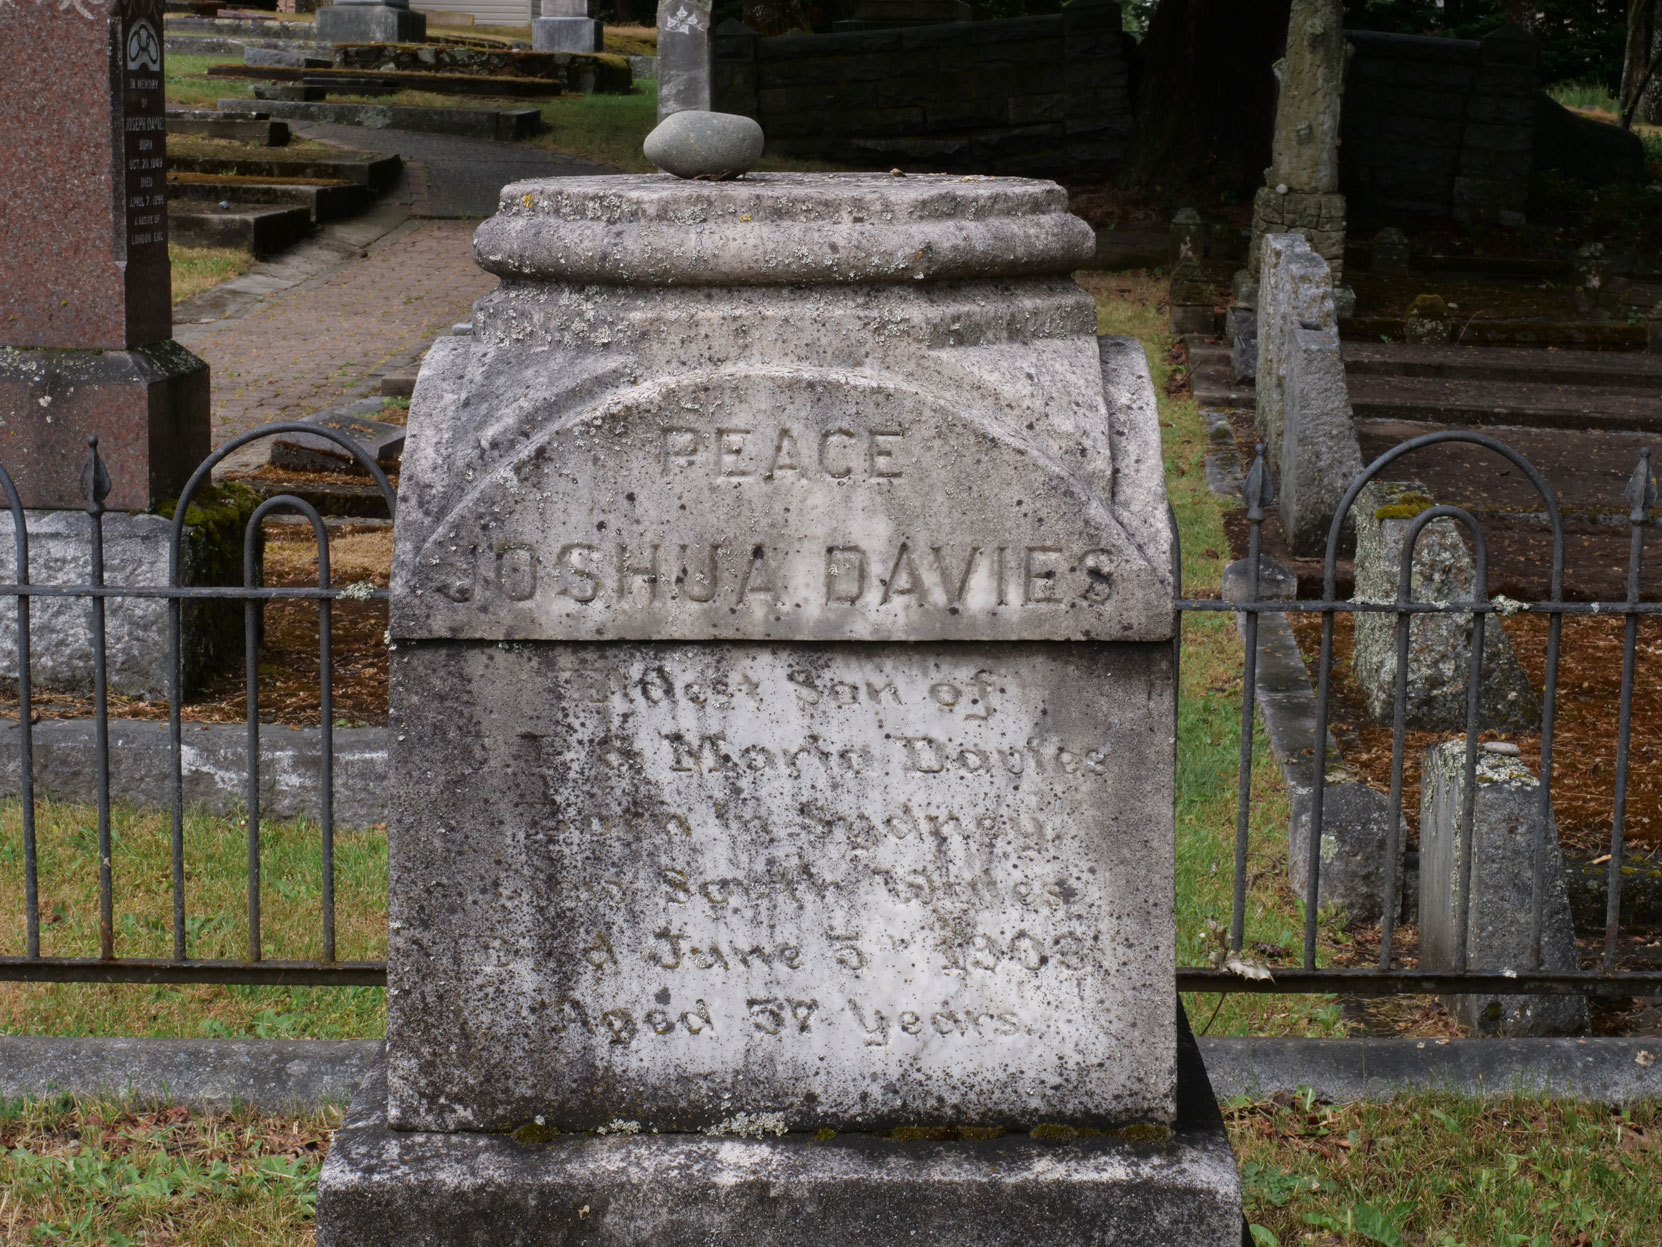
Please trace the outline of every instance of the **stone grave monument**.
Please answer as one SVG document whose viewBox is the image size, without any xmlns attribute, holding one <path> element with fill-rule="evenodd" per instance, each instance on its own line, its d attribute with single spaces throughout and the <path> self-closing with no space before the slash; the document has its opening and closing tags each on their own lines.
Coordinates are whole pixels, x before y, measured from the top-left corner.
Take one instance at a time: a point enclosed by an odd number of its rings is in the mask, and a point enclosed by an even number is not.
<svg viewBox="0 0 1662 1247">
<path fill-rule="evenodd" d="M 708 183 L 661 176 L 550 179 L 512 184 L 474 242 L 479 262 L 505 282 L 476 306 L 474 336 L 436 342 L 412 398 L 393 571 L 388 1036 L 386 1062 L 360 1089 L 319 1183 L 321 1247 L 470 1243 L 1033 1243 L 1237 1247 L 1240 1187 L 1222 1121 L 1174 998 L 1175 555 L 1153 391 L 1140 346 L 1094 337 L 1094 304 L 1069 278 L 1095 244 L 1054 183 L 973 177 L 779 174 Z"/>
<path fill-rule="evenodd" d="M 589 53 L 599 53 L 603 47 L 603 24 L 590 16 L 590 0 L 542 0 L 541 14 L 531 22 L 533 49 L 539 51 Z"/>
<path fill-rule="evenodd" d="M 660 0 L 657 11 L 658 45 L 658 116 L 660 120 L 679 111 L 709 111 L 712 107 L 713 50 L 711 42 L 712 0 Z"/>
<path fill-rule="evenodd" d="M 149 509 L 177 495 L 210 447 L 209 368 L 172 338 L 170 269 L 167 249 L 166 150 L 161 0 L 79 0 L 61 5 L 0 6 L 0 43 L 11 51 L 10 72 L 0 90 L 0 182 L 6 197 L 0 212 L 0 457 L 29 513 L 31 578 L 36 584 L 88 582 L 89 530 L 83 477 L 94 435 L 108 475 L 104 497 L 105 579 L 109 585 L 166 583 L 171 522 Z M 107 607 L 111 689 L 139 696 L 165 693 L 168 677 L 155 642 L 168 610 L 162 599 L 111 599 Z M 93 663 L 86 601 L 40 598 L 33 603 L 32 666 L 37 682 L 59 688 L 91 688 Z M 187 684 L 212 654 L 237 651 L 241 611 L 194 604 L 183 610 Z M 194 535 L 181 552 L 184 583 L 240 578 L 240 541 L 228 562 Z M 16 672 L 16 619 L 9 606 L 0 617 L 0 671 Z M 11 582 L 16 574 L 9 516 L 0 546 L 0 577 Z"/>
<path fill-rule="evenodd" d="M 7 199 L 0 223 L 0 457 L 29 508 L 84 507 L 81 474 L 88 435 L 97 434 L 115 487 L 106 501 L 111 509 L 142 510 L 178 492 L 209 448 L 209 375 L 207 365 L 172 340 L 170 267 L 168 258 L 161 0 L 84 1 L 70 6 L 0 6 L 0 38 L 13 54 L 0 105 L 8 137 L 0 146 L 0 181 Z"/>
<path fill-rule="evenodd" d="M 319 41 L 334 43 L 404 43 L 425 41 L 427 19 L 424 14 L 410 9 L 408 0 L 337 0 L 333 5 L 316 10 L 316 33 Z"/>
</svg>

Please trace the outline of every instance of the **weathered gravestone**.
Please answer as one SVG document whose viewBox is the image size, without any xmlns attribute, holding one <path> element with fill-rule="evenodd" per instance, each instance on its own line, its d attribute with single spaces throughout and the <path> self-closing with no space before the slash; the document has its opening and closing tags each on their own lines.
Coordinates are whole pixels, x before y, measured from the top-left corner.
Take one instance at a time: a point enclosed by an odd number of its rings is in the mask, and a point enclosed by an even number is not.
<svg viewBox="0 0 1662 1247">
<path fill-rule="evenodd" d="M 107 473 L 104 520 L 105 583 L 113 586 L 166 584 L 171 522 L 146 510 L 176 496 L 210 448 L 208 365 L 173 340 L 167 233 L 162 5 L 159 0 L 76 0 L 62 4 L 0 5 L 0 43 L 10 51 L 9 72 L 0 91 L 0 185 L 6 189 L 0 208 L 0 457 L 29 513 L 31 579 L 35 584 L 86 583 L 90 574 L 89 518 L 61 510 L 86 508 L 88 438 L 96 434 Z M 114 598 L 106 603 L 110 688 L 142 697 L 166 692 L 165 600 Z M 95 672 L 87 601 L 44 597 L 32 604 L 32 666 L 36 682 L 62 688 L 91 689 Z M 182 649 L 187 686 L 217 657 L 240 647 L 241 611 L 230 605 L 192 604 L 182 610 Z M 204 528 L 190 530 L 181 552 L 182 584 L 241 579 L 240 524 L 227 523 L 229 553 Z M 0 671 L 16 672 L 16 615 L 9 599 L 0 614 Z M 10 519 L 0 498 L 0 580 L 16 577 Z M 248 509 L 214 498 L 211 519 L 245 517 Z"/>
<path fill-rule="evenodd" d="M 597 53 L 603 50 L 603 24 L 590 16 L 590 0 L 542 0 L 541 14 L 531 22 L 533 49 L 540 51 Z"/>
<path fill-rule="evenodd" d="M 676 112 L 691 110 L 709 111 L 712 107 L 712 0 L 660 0 L 657 11 L 658 43 L 658 116 L 660 120 Z"/>
<path fill-rule="evenodd" d="M 410 10 L 409 0 L 337 0 L 334 4 L 317 10 L 316 31 L 318 40 L 334 43 L 396 43 L 423 42 L 426 37 L 426 14 Z"/>
<path fill-rule="evenodd" d="M 177 492 L 209 448 L 208 366 L 172 341 L 167 225 L 161 0 L 79 0 L 72 4 L 0 6 L 0 41 L 11 53 L 0 102 L 7 138 L 0 146 L 0 359 L 0 456 L 28 507 L 81 507 L 87 502 L 79 483 L 88 435 L 97 434 L 115 486 L 106 503 L 113 509 L 141 510 Z"/>
<path fill-rule="evenodd" d="M 1192 1044 L 1180 1050 L 1173 977 L 1174 538 L 1166 505 L 1152 386 L 1138 346 L 1094 339 L 1094 306 L 1067 276 L 1094 244 L 1052 183 L 940 177 L 757 175 L 724 184 L 620 177 L 516 183 L 476 238 L 476 254 L 505 284 L 477 305 L 474 337 L 436 343 L 415 390 L 404 468 L 393 586 L 391 886 L 387 1071 L 365 1082 L 320 1183 L 320 1244 L 495 1242 L 720 1243 L 1239 1243 L 1239 1193 L 1233 1162 Z"/>
</svg>

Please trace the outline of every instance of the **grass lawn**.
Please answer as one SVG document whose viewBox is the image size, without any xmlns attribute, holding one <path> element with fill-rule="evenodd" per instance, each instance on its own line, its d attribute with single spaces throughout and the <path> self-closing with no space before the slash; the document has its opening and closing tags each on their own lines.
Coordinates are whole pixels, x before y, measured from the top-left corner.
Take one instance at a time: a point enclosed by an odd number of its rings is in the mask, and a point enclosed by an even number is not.
<svg viewBox="0 0 1662 1247">
<path fill-rule="evenodd" d="M 247 272 L 254 262 L 253 254 L 238 248 L 194 247 L 169 244 L 169 255 L 172 278 L 172 302 L 176 305 L 203 291 Z"/>
</svg>

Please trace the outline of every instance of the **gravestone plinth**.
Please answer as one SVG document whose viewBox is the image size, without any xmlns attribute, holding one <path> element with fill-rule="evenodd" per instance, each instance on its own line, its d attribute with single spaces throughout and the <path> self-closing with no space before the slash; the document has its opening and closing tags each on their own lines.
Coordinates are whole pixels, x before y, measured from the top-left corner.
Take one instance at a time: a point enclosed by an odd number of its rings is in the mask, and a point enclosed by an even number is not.
<svg viewBox="0 0 1662 1247">
<path fill-rule="evenodd" d="M 202 361 L 173 342 L 168 252 L 161 0 L 104 2 L 0 7 L 0 40 L 8 70 L 0 101 L 7 138 L 0 146 L 0 182 L 7 198 L 0 219 L 0 433 L 0 458 L 29 508 L 83 507 L 80 479 L 88 435 L 99 434 L 115 489 L 106 502 L 111 509 L 140 510 L 177 493 L 209 448 L 209 373 Z"/>
<path fill-rule="evenodd" d="M 588 53 L 600 53 L 603 49 L 603 24 L 590 17 L 589 0 L 543 0 L 541 15 L 531 21 L 533 49 L 539 51 Z"/>
<path fill-rule="evenodd" d="M 316 33 L 318 41 L 334 43 L 405 43 L 426 41 L 426 14 L 410 10 L 408 0 L 337 0 L 333 5 L 316 10 Z"/>
<path fill-rule="evenodd" d="M 988 1243 L 1030 1241 L 1036 1224 L 1064 1243 L 1238 1244 L 1240 1194 L 1215 1106 L 1193 1055 L 1180 1070 L 1174 977 L 1174 538 L 1166 505 L 1154 395 L 1140 347 L 1094 338 L 1094 304 L 1068 277 L 1095 245 L 1054 184 L 1016 180 L 858 175 L 755 175 L 728 184 L 620 177 L 516 183 L 475 238 L 476 257 L 505 283 L 476 306 L 473 337 L 436 343 L 412 398 L 393 575 L 388 1039 L 386 1081 L 366 1083 L 320 1183 L 319 1243 L 460 1242 L 488 1219 L 493 1243 L 530 1243 L 558 1223 L 607 1243 L 911 1242 L 921 1226 Z"/>
</svg>

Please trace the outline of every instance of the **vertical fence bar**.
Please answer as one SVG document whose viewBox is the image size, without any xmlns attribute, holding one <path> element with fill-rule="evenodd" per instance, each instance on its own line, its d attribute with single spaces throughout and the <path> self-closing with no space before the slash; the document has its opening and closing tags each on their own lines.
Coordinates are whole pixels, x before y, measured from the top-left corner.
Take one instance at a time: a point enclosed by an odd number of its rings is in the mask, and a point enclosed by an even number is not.
<svg viewBox="0 0 1662 1247">
<path fill-rule="evenodd" d="M 1639 602 L 1644 530 L 1657 495 L 1650 468 L 1650 448 L 1641 449 L 1639 463 L 1627 487 L 1627 499 L 1630 504 L 1630 541 L 1622 674 L 1620 696 L 1610 859 L 1607 874 L 1607 897 L 1603 968 L 1607 973 L 1615 972 L 1619 924 L 1632 711 L 1634 693 L 1638 616 L 1634 608 Z"/>
<path fill-rule="evenodd" d="M 322 905 L 323 909 L 323 961 L 333 962 L 336 956 L 335 939 L 333 786 L 332 635 L 332 600 L 323 597 L 318 603 L 320 666 L 320 738 L 321 760 L 320 792 Z M 329 549 L 327 532 L 320 518 L 314 517 L 318 551 L 319 588 L 330 588 Z"/>
<path fill-rule="evenodd" d="M 1258 602 L 1260 598 L 1260 568 L 1261 530 L 1268 504 L 1274 499 L 1263 456 L 1264 447 L 1260 444 L 1243 487 L 1246 502 L 1249 532 L 1246 595 L 1249 605 L 1242 618 L 1244 656 L 1243 687 L 1240 738 L 1230 948 L 1239 954 L 1244 944 L 1245 897 L 1250 833 L 1249 821 L 1255 721 L 1256 670 L 1258 653 Z"/>
<path fill-rule="evenodd" d="M 101 595 L 91 599 L 94 679 L 96 792 L 99 857 L 100 957 L 104 960 L 114 959 L 113 916 L 113 851 L 110 812 L 109 777 L 108 690 L 106 631 L 106 601 Z M 89 451 L 82 478 L 90 526 L 90 585 L 97 590 L 104 587 L 103 503 L 112 484 L 98 451 L 98 437 L 88 437 Z"/>
<path fill-rule="evenodd" d="M 1548 637 L 1541 720 L 1538 804 L 1532 847 L 1532 873 L 1529 971 L 1541 969 L 1545 902 L 1546 834 L 1552 819 L 1553 754 L 1557 691 L 1563 617 L 1560 611 L 1549 612 Z M 1552 529 L 1552 562 L 1549 602 L 1554 605 L 1562 604 L 1563 586 L 1563 534 L 1554 499 L 1546 495 L 1544 483 L 1539 486 L 1551 507 Z"/>
<path fill-rule="evenodd" d="M 33 727 L 30 619 L 32 603 L 27 592 L 20 592 L 16 600 L 19 712 L 19 788 L 24 860 L 26 955 L 32 960 L 40 957 L 40 925 L 38 883 L 38 867 L 33 770 Z M 16 583 L 25 590 L 30 583 L 27 520 L 21 501 L 9 473 L 0 465 L 0 485 L 10 510 L 14 526 L 14 562 Z"/>
<path fill-rule="evenodd" d="M 247 875 L 248 961 L 261 961 L 261 916 L 259 700 L 259 679 L 258 662 L 259 636 L 258 603 L 251 598 L 244 601 L 246 701 L 246 762 L 245 795 Z M 263 520 L 263 507 L 255 511 L 245 534 L 244 575 L 245 587 L 253 587 L 256 581 L 255 550 L 259 527 Z"/>
<path fill-rule="evenodd" d="M 1406 736 L 1406 710 L 1411 617 L 1405 609 L 1396 611 L 1395 640 L 1396 665 L 1394 685 L 1392 755 L 1389 802 L 1387 807 L 1386 868 L 1382 898 L 1380 970 L 1388 971 L 1392 964 L 1395 921 L 1399 904 L 1398 858 L 1401 851 L 1402 825 L 1401 815 L 1404 783 Z M 1397 604 L 1400 608 L 1412 599 L 1411 581 L 1412 561 L 1410 556 L 1399 571 Z"/>
</svg>

